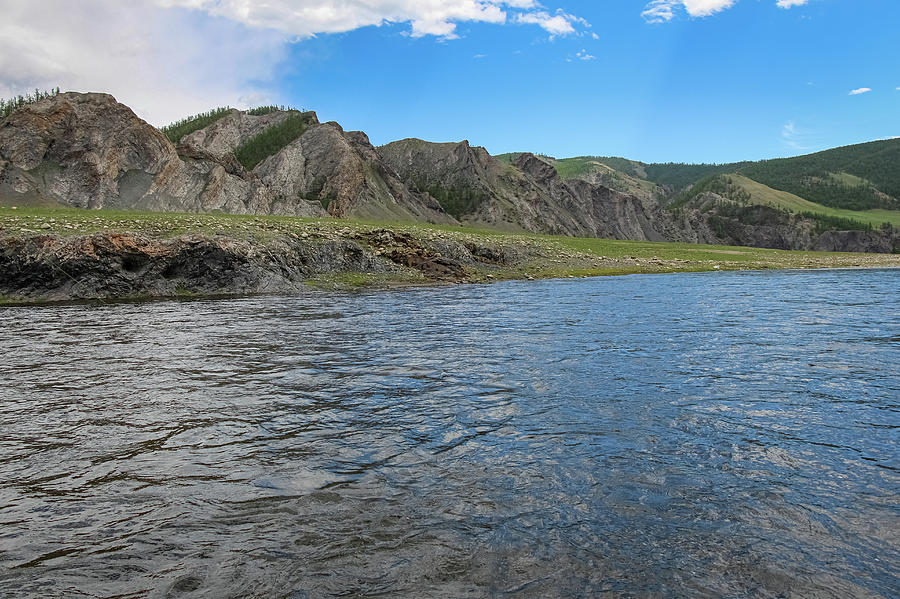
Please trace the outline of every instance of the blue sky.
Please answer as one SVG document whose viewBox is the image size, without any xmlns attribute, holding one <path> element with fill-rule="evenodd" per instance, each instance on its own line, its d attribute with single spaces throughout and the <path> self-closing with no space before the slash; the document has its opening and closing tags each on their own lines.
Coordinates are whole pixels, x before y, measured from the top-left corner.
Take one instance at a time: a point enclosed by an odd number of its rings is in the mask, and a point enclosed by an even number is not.
<svg viewBox="0 0 900 599">
<path fill-rule="evenodd" d="M 36 8 L 22 9 L 12 0 L 0 0 L 19 36 L 24 23 L 35 23 L 42 8 L 60 14 L 59 53 L 80 57 L 78 63 L 55 72 L 47 57 L 27 55 L 22 66 L 0 58 L 0 93 L 62 84 L 71 89 L 110 91 L 156 125 L 214 105 L 246 105 L 272 101 L 316 110 L 322 120 L 336 120 L 348 129 L 366 130 L 375 145 L 408 136 L 444 142 L 465 139 L 494 153 L 527 150 L 561 157 L 588 154 L 619 155 L 646 161 L 720 162 L 801 154 L 836 146 L 900 135 L 900 2 L 893 0 L 717 0 L 594 1 L 474 0 L 271 0 L 266 9 L 246 0 L 139 0 L 126 9 L 109 0 L 87 0 L 83 3 L 34 2 Z M 90 53 L 99 35 L 115 68 L 92 65 Z M 13 32 L 0 24 L 0 57 L 25 47 L 8 48 Z M 127 43 L 103 31 L 102 27 L 130 33 Z M 55 25 L 51 22 L 33 35 L 49 35 Z M 69 26 L 74 19 L 86 23 L 83 28 Z"/>
</svg>

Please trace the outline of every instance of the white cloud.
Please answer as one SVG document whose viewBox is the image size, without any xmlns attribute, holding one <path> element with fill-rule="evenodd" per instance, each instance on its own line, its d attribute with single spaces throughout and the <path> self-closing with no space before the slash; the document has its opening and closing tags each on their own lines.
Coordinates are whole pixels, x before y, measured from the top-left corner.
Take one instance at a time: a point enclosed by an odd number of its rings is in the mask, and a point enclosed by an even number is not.
<svg viewBox="0 0 900 599">
<path fill-rule="evenodd" d="M 536 0 L 343 0 L 339 2 L 319 0 L 269 0 L 262 2 L 247 0 L 155 0 L 160 6 L 188 8 L 227 18 L 254 28 L 277 30 L 299 38 L 308 38 L 317 34 L 345 32 L 367 26 L 380 26 L 392 23 L 408 23 L 413 38 L 431 35 L 451 39 L 457 37 L 456 28 L 459 22 L 479 22 L 501 24 L 509 22 L 537 24 L 553 35 L 567 35 L 575 32 L 574 25 L 582 20 L 561 11 L 550 15 Z"/>
<path fill-rule="evenodd" d="M 675 8 L 680 2 L 669 0 L 652 0 L 645 8 L 641 15 L 645 20 L 651 23 L 661 23 L 671 21 L 675 15 Z"/>
<path fill-rule="evenodd" d="M 110 92 L 153 124 L 161 124 L 220 105 L 244 106 L 248 103 L 266 103 L 276 99 L 264 82 L 271 79 L 278 64 L 286 56 L 283 36 L 262 31 L 254 31 L 227 20 L 191 19 L 181 11 L 166 10 L 141 1 L 123 3 L 112 0 L 44 0 L 40 2 L 0 1 L 0 96 L 5 97 L 37 88 L 46 89 L 58 86 L 65 90 Z"/>
<path fill-rule="evenodd" d="M 708 16 L 729 8 L 737 1 L 735 0 L 683 0 L 682 3 L 689 14 L 694 17 L 698 17 Z"/>
<path fill-rule="evenodd" d="M 805 136 L 805 132 L 801 132 L 796 125 L 794 121 L 789 121 L 783 126 L 782 133 L 782 139 L 786 146 L 793 150 L 806 150 L 811 149 L 803 144 L 802 146 L 801 138 Z"/>
<path fill-rule="evenodd" d="M 560 11 L 553 15 L 545 11 L 532 11 L 518 14 L 514 17 L 517 23 L 538 25 L 551 34 L 551 37 L 568 35 L 576 33 L 576 25 L 588 25 L 586 21 L 573 15 Z"/>
<path fill-rule="evenodd" d="M 291 42 L 321 34 L 345 32 L 366 26 L 405 25 L 412 37 L 437 36 L 446 39 L 456 37 L 457 23 L 472 22 L 503 24 L 527 23 L 538 25 L 554 36 L 575 33 L 578 26 L 589 27 L 587 21 L 560 11 L 553 14 L 533 0 L 237 0 L 0 0 L 0 98 L 58 86 L 65 90 L 110 92 L 153 124 L 164 124 L 182 117 L 225 104 L 238 107 L 281 101 L 271 83 L 279 76 Z"/>
<path fill-rule="evenodd" d="M 674 19 L 678 10 L 683 8 L 690 17 L 706 17 L 730 8 L 739 0 L 653 0 L 646 5 L 641 15 L 649 23 L 661 23 L 668 22 Z M 776 6 L 785 9 L 806 4 L 809 0 L 776 0 Z"/>
<path fill-rule="evenodd" d="M 586 49 L 582 49 L 582 50 L 576 53 L 576 57 L 580 60 L 585 61 L 595 60 L 596 56 L 590 54 Z"/>
<path fill-rule="evenodd" d="M 652 0 L 645 8 L 641 15 L 649 22 L 654 23 L 667 22 L 673 19 L 678 8 L 682 7 L 692 17 L 703 17 L 711 15 L 731 7 L 738 0 Z"/>
<path fill-rule="evenodd" d="M 863 87 L 861 88 L 855 89 L 849 92 L 849 95 L 859 95 L 867 93 L 872 91 L 872 88 Z"/>
</svg>

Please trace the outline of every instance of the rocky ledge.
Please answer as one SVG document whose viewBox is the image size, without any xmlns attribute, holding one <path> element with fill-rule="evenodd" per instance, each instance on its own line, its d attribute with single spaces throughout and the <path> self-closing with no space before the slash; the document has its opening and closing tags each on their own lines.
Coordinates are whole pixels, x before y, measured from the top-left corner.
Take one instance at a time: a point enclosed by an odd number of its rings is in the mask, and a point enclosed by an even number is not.
<svg viewBox="0 0 900 599">
<path fill-rule="evenodd" d="M 187 234 L 168 239 L 154 239 L 145 235 L 124 233 L 97 233 L 85 236 L 38 235 L 0 240 L 0 292 L 10 300 L 53 300 L 295 292 L 309 283 L 326 284 L 331 276 L 334 287 L 367 279 L 372 283 L 460 282 L 479 280 L 477 263 L 493 259 L 509 264 L 512 255 L 503 248 L 455 243 L 425 244 L 409 235 L 385 230 L 340 235 L 305 234 L 301 237 L 281 237 L 262 243 L 227 237 Z"/>
<path fill-rule="evenodd" d="M 686 271 L 773 268 L 872 267 L 900 267 L 900 256 L 800 252 L 511 234 L 413 224 L 384 226 L 345 221 L 222 215 L 185 215 L 88 211 L 35 211 L 0 209 L 0 299 L 5 303 L 297 292 L 310 287 L 347 289 L 360 287 L 491 282 L 497 280 Z"/>
<path fill-rule="evenodd" d="M 0 238 L 0 293 L 8 302 L 53 301 L 84 299 L 172 297 L 190 295 L 220 295 L 297 292 L 310 286 L 343 289 L 364 286 L 385 286 L 458 283 L 544 276 L 547 264 L 586 268 L 617 264 L 618 260 L 602 259 L 520 240 L 503 242 L 435 232 L 425 235 L 382 228 L 310 227 L 302 232 L 280 235 L 264 241 L 217 235 L 194 233 L 163 239 L 121 231 L 68 236 L 45 234 Z M 661 266 L 663 262 L 634 259 L 649 266 Z"/>
</svg>

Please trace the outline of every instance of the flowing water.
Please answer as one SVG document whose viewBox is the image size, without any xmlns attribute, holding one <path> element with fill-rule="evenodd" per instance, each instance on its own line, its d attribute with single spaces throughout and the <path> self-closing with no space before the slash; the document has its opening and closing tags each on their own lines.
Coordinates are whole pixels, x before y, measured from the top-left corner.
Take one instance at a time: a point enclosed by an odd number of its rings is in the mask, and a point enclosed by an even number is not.
<svg viewBox="0 0 900 599">
<path fill-rule="evenodd" d="M 663 275 L 496 284 L 353 294 L 312 293 L 303 297 L 0 308 L 0 596 L 13 597 L 701 597 L 897 597 L 900 581 L 900 272 L 887 270 Z"/>
</svg>

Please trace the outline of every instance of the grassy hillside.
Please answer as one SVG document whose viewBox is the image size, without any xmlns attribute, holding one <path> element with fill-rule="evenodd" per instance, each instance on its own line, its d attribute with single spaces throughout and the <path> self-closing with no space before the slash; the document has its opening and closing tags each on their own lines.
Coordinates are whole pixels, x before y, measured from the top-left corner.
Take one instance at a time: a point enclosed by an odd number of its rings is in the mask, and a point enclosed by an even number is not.
<svg viewBox="0 0 900 599">
<path fill-rule="evenodd" d="M 892 139 L 847 146 L 795 158 L 784 159 L 796 168 L 802 165 L 811 169 L 818 169 L 841 176 L 842 173 L 856 176 L 860 180 L 869 182 L 882 192 L 896 198 L 900 198 L 900 139 Z"/>
<path fill-rule="evenodd" d="M 516 160 L 521 156 L 522 152 L 513 152 L 509 153 L 498 154 L 493 156 L 496 160 L 506 163 L 510 164 Z"/>
<path fill-rule="evenodd" d="M 693 186 L 678 193 L 668 206 L 673 210 L 687 205 L 703 193 L 711 192 L 740 205 L 764 205 L 789 212 L 801 214 L 818 221 L 822 230 L 836 229 L 841 230 L 877 228 L 887 223 L 900 228 L 900 211 L 879 209 L 857 211 L 830 207 L 815 203 L 793 194 L 771 188 L 740 174 L 729 174 L 709 177 L 697 182 Z"/>
<path fill-rule="evenodd" d="M 741 167 L 751 163 L 715 164 L 691 164 L 671 163 L 645 164 L 645 169 L 648 179 L 658 184 L 680 189 L 686 187 L 703 178 L 738 171 Z"/>
<path fill-rule="evenodd" d="M 643 169 L 644 164 L 622 158 L 595 156 L 579 156 L 570 158 L 554 159 L 554 165 L 561 178 L 570 179 L 588 176 L 604 169 L 611 169 L 629 176 L 646 180 L 646 174 Z"/>
<path fill-rule="evenodd" d="M 640 196 L 658 196 L 663 194 L 658 185 L 648 180 L 641 164 L 626 159 L 588 156 L 559 159 L 542 155 L 538 156 L 552 164 L 561 178 L 566 180 L 580 178 L 588 179 L 606 186 L 612 189 Z M 511 164 L 517 160 L 522 153 L 518 152 L 497 155 L 493 157 L 502 163 Z"/>
<path fill-rule="evenodd" d="M 851 219 L 877 226 L 887 222 L 896 227 L 900 227 L 900 210 L 892 210 L 878 209 L 858 211 L 828 207 L 810 201 L 788 192 L 776 190 L 741 175 L 733 175 L 732 179 L 736 185 L 750 193 L 752 203 L 763 204 L 797 213 L 812 213 L 839 218 Z"/>
<path fill-rule="evenodd" d="M 584 177 L 604 168 L 609 168 L 626 175 L 652 184 L 671 187 L 677 190 L 688 186 L 703 178 L 736 171 L 739 167 L 751 163 L 725 164 L 698 164 L 664 163 L 647 164 L 619 157 L 597 156 L 583 156 L 556 160 L 555 164 L 561 177 L 566 178 Z"/>
<path fill-rule="evenodd" d="M 833 149 L 800 157 L 762 161 L 737 170 L 754 180 L 776 189 L 789 192 L 819 204 L 836 208 L 863 210 L 879 208 L 900 209 L 900 140 L 886 140 Z"/>
<path fill-rule="evenodd" d="M 576 158 L 558 159 L 554 161 L 554 165 L 560 177 L 564 179 L 571 179 L 590 175 L 602 169 L 605 165 L 591 157 L 574 157 Z"/>
<path fill-rule="evenodd" d="M 581 177 L 595 172 L 603 165 L 634 177 L 679 191 L 702 180 L 719 175 L 739 173 L 774 190 L 783 191 L 818 205 L 840 210 L 863 211 L 900 209 L 900 138 L 842 147 L 799 157 L 752 162 L 717 164 L 643 163 L 617 157 L 586 156 L 556 160 L 557 170 L 563 178 Z"/>
</svg>

